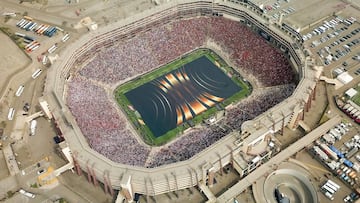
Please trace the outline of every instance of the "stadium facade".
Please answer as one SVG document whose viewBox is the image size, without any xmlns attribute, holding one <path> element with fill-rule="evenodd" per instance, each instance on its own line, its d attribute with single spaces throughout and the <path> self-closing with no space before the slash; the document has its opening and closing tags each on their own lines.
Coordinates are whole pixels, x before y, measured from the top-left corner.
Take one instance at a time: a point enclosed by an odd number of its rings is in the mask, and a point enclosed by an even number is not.
<svg viewBox="0 0 360 203">
<path fill-rule="evenodd" d="M 293 32 L 278 22 L 270 22 L 268 18 L 264 16 L 259 8 L 246 2 L 236 1 L 179 0 L 162 4 L 131 17 L 89 33 L 68 46 L 61 54 L 61 59 L 56 62 L 49 71 L 46 83 L 44 97 L 48 102 L 53 115 L 64 137 L 72 152 L 76 171 L 80 174 L 82 170 L 87 173 L 89 180 L 95 184 L 99 181 L 104 184 L 104 189 L 114 196 L 114 190 L 120 190 L 122 195 L 129 200 L 133 199 L 135 193 L 153 196 L 196 186 L 213 185 L 214 175 L 230 162 L 242 177 L 250 172 L 249 167 L 238 155 L 241 151 L 245 151 L 253 145 L 265 139 L 268 133 L 282 132 L 285 127 L 295 129 L 304 116 L 304 112 L 308 111 L 315 96 L 316 85 L 321 73 L 306 54 L 299 37 Z M 298 73 L 299 81 L 298 86 L 290 97 L 261 115 L 250 121 L 243 123 L 240 132 L 233 132 L 222 139 L 188 160 L 152 168 L 137 167 L 116 163 L 99 154 L 90 148 L 75 120 L 65 103 L 66 93 L 65 84 L 70 77 L 75 63 L 80 57 L 86 59 L 86 55 L 92 56 L 96 50 L 104 46 L 111 46 L 113 36 L 121 36 L 125 38 L 134 35 L 138 32 L 149 29 L 153 26 L 177 19 L 194 16 L 217 16 L 230 19 L 244 23 L 265 37 L 287 54 L 289 59 Z"/>
</svg>

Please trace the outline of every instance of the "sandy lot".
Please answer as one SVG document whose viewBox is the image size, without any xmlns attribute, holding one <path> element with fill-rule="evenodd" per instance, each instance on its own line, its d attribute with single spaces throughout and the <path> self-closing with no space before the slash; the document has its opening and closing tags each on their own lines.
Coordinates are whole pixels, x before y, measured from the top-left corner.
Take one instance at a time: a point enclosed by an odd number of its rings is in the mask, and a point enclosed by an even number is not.
<svg viewBox="0 0 360 203">
<path fill-rule="evenodd" d="M 7 48 L 0 49 L 0 73 L 1 71 L 0 78 L 0 90 L 4 88 L 7 84 L 12 75 L 26 67 L 26 64 L 30 63 L 30 60 L 20 48 L 18 48 L 14 42 L 6 35 L 0 31 L 0 35 L 1 47 L 5 47 Z"/>
</svg>

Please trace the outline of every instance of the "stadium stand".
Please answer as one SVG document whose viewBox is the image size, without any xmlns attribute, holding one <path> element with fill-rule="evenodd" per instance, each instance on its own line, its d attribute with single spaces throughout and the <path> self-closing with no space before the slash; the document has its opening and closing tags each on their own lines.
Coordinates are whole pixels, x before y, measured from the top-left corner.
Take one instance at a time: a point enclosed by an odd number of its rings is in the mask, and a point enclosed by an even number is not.
<svg viewBox="0 0 360 203">
<path fill-rule="evenodd" d="M 88 62 L 69 82 L 67 96 L 67 104 L 92 149 L 96 151 L 115 162 L 133 166 L 155 167 L 188 159 L 198 153 L 223 137 L 233 130 L 239 130 L 243 122 L 254 118 L 291 95 L 295 88 L 293 71 L 285 56 L 260 36 L 255 34 L 246 26 L 228 19 L 215 17 L 197 17 L 179 20 L 157 26 L 148 31 L 139 33 L 130 39 L 120 41 L 109 47 L 103 48 L 90 60 L 80 59 Z M 175 141 L 151 153 L 149 147 L 138 140 L 131 130 L 124 115 L 115 107 L 115 103 L 111 102 L 111 95 L 106 95 L 106 84 L 113 84 L 128 80 L 137 76 L 153 70 L 160 66 L 168 63 L 184 54 L 201 47 L 206 47 L 208 41 L 215 42 L 228 57 L 232 61 L 236 64 L 238 70 L 247 75 L 254 76 L 260 84 L 259 89 L 255 89 L 251 96 L 243 100 L 227 112 L 226 123 L 230 129 L 222 130 L 217 125 L 207 129 L 192 130 Z"/>
</svg>

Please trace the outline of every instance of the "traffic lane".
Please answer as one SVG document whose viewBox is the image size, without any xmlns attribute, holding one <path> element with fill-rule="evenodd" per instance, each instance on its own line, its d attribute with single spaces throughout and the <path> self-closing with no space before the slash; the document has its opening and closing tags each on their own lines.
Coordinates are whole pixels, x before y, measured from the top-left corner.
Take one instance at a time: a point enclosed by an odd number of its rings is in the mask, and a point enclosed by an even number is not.
<svg viewBox="0 0 360 203">
<path fill-rule="evenodd" d="M 10 135 L 14 132 L 15 122 L 23 122 L 23 120 L 32 112 L 25 112 L 23 106 L 24 108 L 25 103 L 29 103 L 30 105 L 30 111 L 33 104 L 32 105 L 33 96 L 35 91 L 34 90 L 36 81 L 34 81 L 31 77 L 31 75 L 29 79 L 28 73 L 25 77 L 28 78 L 24 83 L 18 83 L 18 81 L 16 78 L 23 78 L 18 76 L 15 78 L 13 78 L 13 87 L 17 87 L 15 89 L 11 88 L 9 89 L 9 93 L 5 101 L 9 105 L 5 107 L 4 111 L 6 112 L 6 116 L 9 111 L 10 107 L 15 109 L 15 114 L 14 119 L 10 121 L 6 118 L 6 122 L 7 124 L 5 129 L 4 130 L 4 134 L 8 135 L 10 139 Z M 15 94 L 20 85 L 24 85 L 24 90 L 20 97 L 15 96 Z M 15 141 L 13 140 L 8 139 L 9 143 Z M 26 125 L 24 122 L 24 126 L 26 129 Z M 22 117 L 22 119 L 19 118 Z"/>
</svg>

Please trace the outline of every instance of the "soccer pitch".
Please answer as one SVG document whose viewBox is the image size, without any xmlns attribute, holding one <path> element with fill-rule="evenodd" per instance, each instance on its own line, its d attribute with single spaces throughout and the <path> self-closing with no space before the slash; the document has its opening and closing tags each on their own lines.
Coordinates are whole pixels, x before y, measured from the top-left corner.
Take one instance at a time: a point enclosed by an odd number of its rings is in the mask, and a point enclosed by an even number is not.
<svg viewBox="0 0 360 203">
<path fill-rule="evenodd" d="M 212 51 L 205 49 L 199 49 L 176 60 L 150 73 L 146 74 L 118 87 L 115 91 L 115 98 L 146 143 L 153 145 L 160 145 L 169 141 L 189 127 L 189 122 L 195 125 L 215 114 L 217 110 L 216 106 L 223 108 L 229 104 L 238 100 L 248 95 L 250 91 L 249 86 L 240 79 L 231 67 L 228 67 L 226 63 L 217 55 Z"/>
</svg>

